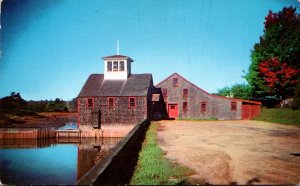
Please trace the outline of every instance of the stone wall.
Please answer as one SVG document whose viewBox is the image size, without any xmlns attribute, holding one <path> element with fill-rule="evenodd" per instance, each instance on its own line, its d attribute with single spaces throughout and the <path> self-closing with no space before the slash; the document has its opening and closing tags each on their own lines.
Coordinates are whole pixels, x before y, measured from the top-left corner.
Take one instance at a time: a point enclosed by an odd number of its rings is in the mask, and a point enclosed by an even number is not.
<svg viewBox="0 0 300 186">
<path fill-rule="evenodd" d="M 102 124 L 101 129 L 93 128 L 93 127 L 88 125 L 84 125 L 80 126 L 81 133 L 81 137 L 84 138 L 107 138 L 105 137 L 112 138 L 121 138 L 125 136 L 134 128 L 136 124 L 111 124 L 109 125 L 103 125 Z"/>
</svg>

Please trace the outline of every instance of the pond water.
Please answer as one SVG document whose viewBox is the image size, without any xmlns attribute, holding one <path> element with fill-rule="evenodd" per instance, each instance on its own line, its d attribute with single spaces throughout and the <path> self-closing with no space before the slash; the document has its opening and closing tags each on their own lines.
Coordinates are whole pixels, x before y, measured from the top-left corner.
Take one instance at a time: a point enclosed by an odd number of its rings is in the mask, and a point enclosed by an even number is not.
<svg viewBox="0 0 300 186">
<path fill-rule="evenodd" d="M 120 138 L 102 138 L 98 139 L 94 138 L 84 138 L 82 139 L 75 139 L 72 144 L 67 141 L 63 143 L 57 143 L 55 139 L 0 139 L 0 180 L 2 184 L 47 184 L 75 184 L 78 179 L 79 179 L 94 166 L 97 161 L 101 161 L 101 157 L 121 140 Z"/>
<path fill-rule="evenodd" d="M 64 123 L 66 124 L 62 126 L 55 129 L 62 130 L 69 130 L 78 129 L 77 123 L 75 122 L 70 122 L 68 123 Z"/>
</svg>

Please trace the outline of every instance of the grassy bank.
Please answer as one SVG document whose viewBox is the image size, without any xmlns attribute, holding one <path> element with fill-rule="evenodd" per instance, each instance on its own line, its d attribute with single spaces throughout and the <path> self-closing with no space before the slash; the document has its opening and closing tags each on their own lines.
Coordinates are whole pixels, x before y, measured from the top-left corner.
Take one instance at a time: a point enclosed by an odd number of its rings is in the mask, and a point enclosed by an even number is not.
<svg viewBox="0 0 300 186">
<path fill-rule="evenodd" d="M 187 176 L 193 174 L 193 171 L 185 167 L 172 163 L 168 160 L 163 157 L 163 151 L 158 147 L 157 140 L 157 131 L 158 123 L 152 122 L 147 132 L 145 141 L 144 141 L 141 152 L 139 154 L 138 164 L 135 171 L 130 184 L 156 185 L 159 184 L 187 184 Z"/>
<path fill-rule="evenodd" d="M 254 120 L 258 120 L 272 122 L 278 123 L 291 125 L 295 125 L 300 126 L 300 110 L 294 110 L 287 108 L 269 109 L 263 108 L 261 114 Z"/>
</svg>

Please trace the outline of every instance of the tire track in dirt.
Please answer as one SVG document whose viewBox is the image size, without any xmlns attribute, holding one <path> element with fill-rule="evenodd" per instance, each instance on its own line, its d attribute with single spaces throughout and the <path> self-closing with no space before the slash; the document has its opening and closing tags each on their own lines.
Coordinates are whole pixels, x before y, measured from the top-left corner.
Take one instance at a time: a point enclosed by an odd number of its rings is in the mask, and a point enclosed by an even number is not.
<svg viewBox="0 0 300 186">
<path fill-rule="evenodd" d="M 204 178 L 208 184 L 253 184 L 257 183 L 262 184 L 298 184 L 300 180 L 300 157 L 292 156 L 288 153 L 295 152 L 300 152 L 300 128 L 298 127 L 275 124 L 257 121 L 203 121 L 199 122 L 189 121 L 161 121 L 158 130 L 158 138 L 160 147 L 164 150 L 167 158 L 194 169 L 197 174 L 191 177 Z"/>
</svg>

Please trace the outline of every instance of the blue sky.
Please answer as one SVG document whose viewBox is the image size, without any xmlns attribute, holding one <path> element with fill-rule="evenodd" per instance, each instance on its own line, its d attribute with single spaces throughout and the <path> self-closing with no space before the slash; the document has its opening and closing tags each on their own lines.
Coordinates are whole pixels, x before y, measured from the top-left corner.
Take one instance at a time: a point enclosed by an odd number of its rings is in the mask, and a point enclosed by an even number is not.
<svg viewBox="0 0 300 186">
<path fill-rule="evenodd" d="M 1 48 L 0 77 L 0 98 L 9 95 L 11 91 L 19 92 L 27 100 L 53 99 L 58 97 L 67 100 L 76 97 L 89 75 L 93 73 L 103 73 L 103 62 L 101 57 L 116 54 L 116 41 L 120 39 L 120 54 L 130 56 L 134 61 L 132 68 L 132 73 L 152 73 L 155 85 L 175 71 L 208 92 L 213 93 L 225 86 L 246 82 L 242 77 L 250 64 L 250 52 L 254 44 L 259 41 L 259 37 L 263 32 L 263 21 L 269 10 L 278 11 L 285 6 L 296 6 L 299 13 L 300 3 L 296 0 L 151 0 L 27 0 L 5 0 L 2 2 L 1 35 L 2 39 Z"/>
</svg>

